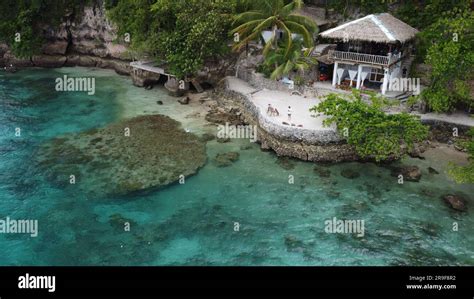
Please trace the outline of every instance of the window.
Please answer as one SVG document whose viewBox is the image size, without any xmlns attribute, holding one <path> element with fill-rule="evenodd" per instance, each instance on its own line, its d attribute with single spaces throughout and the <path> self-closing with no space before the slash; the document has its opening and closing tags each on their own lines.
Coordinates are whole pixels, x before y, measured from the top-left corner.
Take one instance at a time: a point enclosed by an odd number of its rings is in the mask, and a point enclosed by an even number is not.
<svg viewBox="0 0 474 299">
<path fill-rule="evenodd" d="M 371 70 L 369 76 L 369 81 L 374 82 L 382 82 L 382 80 L 384 76 L 383 70 L 381 69 L 375 68 L 371 68 Z"/>
</svg>

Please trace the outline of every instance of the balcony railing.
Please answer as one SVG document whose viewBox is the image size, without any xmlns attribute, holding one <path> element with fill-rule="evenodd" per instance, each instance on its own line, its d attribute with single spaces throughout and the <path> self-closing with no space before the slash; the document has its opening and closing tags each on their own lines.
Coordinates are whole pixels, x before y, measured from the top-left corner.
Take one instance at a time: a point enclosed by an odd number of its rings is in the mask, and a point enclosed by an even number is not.
<svg viewBox="0 0 474 299">
<path fill-rule="evenodd" d="M 370 64 L 374 65 L 389 66 L 401 59 L 401 55 L 394 55 L 386 56 L 366 54 L 360 53 L 331 50 L 328 54 L 331 59 L 336 60 L 348 61 L 352 62 Z"/>
</svg>

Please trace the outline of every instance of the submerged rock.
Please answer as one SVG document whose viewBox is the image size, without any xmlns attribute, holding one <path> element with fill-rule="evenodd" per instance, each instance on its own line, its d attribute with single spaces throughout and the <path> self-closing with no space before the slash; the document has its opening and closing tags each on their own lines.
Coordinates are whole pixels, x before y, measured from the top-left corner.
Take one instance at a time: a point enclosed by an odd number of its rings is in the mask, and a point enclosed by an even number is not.
<svg viewBox="0 0 474 299">
<path fill-rule="evenodd" d="M 69 175 L 78 173 L 83 175 L 76 179 L 75 187 L 87 193 L 106 195 L 125 194 L 146 189 L 165 186 L 179 180 L 181 175 L 188 176 L 196 173 L 198 169 L 204 165 L 206 160 L 205 143 L 196 136 L 181 129 L 178 122 L 166 116 L 156 115 L 137 117 L 112 124 L 107 127 L 77 134 L 71 134 L 49 141 L 42 145 L 38 155 L 38 165 L 47 172 L 47 176 L 55 185 L 59 185 L 58 179 L 69 184 Z"/>
<path fill-rule="evenodd" d="M 277 161 L 276 162 L 279 166 L 286 170 L 293 170 L 295 167 L 295 161 L 290 158 L 286 157 L 278 157 Z"/>
<path fill-rule="evenodd" d="M 329 168 L 323 167 L 321 167 L 317 165 L 313 168 L 314 172 L 318 173 L 321 178 L 329 178 L 331 175 L 331 170 Z"/>
<path fill-rule="evenodd" d="M 228 137 L 224 138 L 217 138 L 217 142 L 220 143 L 227 143 L 231 141 L 232 140 Z"/>
<path fill-rule="evenodd" d="M 135 225 L 136 224 L 133 220 L 129 219 L 118 213 L 114 214 L 109 216 L 109 224 L 117 230 L 121 231 L 125 231 L 125 229 L 127 225 L 131 227 Z"/>
<path fill-rule="evenodd" d="M 463 198 L 461 196 L 449 194 L 442 197 L 445 202 L 449 206 L 453 209 L 459 211 L 467 211 L 467 201 Z"/>
<path fill-rule="evenodd" d="M 214 140 L 217 137 L 214 135 L 209 133 L 205 133 L 201 136 L 201 140 L 204 142 L 206 142 Z"/>
<path fill-rule="evenodd" d="M 428 170 L 430 174 L 439 174 L 439 172 L 435 169 L 432 167 L 428 167 Z"/>
<path fill-rule="evenodd" d="M 214 160 L 217 166 L 220 167 L 226 167 L 231 165 L 236 161 L 239 159 L 240 155 L 238 152 L 226 152 L 228 153 L 223 153 L 217 154 Z"/>
<path fill-rule="evenodd" d="M 230 125 L 241 125 L 242 123 L 239 116 L 235 114 L 223 111 L 217 110 L 211 110 L 206 114 L 205 118 L 208 122 L 225 125 L 227 123 Z"/>
<path fill-rule="evenodd" d="M 303 241 L 297 239 L 295 236 L 291 235 L 286 235 L 284 238 L 284 242 L 288 252 L 302 252 L 304 248 L 304 244 Z"/>
<path fill-rule="evenodd" d="M 178 102 L 183 105 L 187 105 L 190 101 L 190 98 L 188 97 L 183 97 L 185 98 L 178 99 Z"/>
<path fill-rule="evenodd" d="M 348 179 L 354 179 L 360 177 L 360 173 L 358 173 L 358 172 L 348 168 L 344 169 L 343 169 L 340 174 L 344 177 Z"/>
<path fill-rule="evenodd" d="M 404 180 L 409 181 L 417 182 L 421 179 L 422 173 L 421 175 L 421 170 L 416 166 L 403 166 L 401 167 L 396 167 L 392 169 L 391 175 L 395 177 L 399 177 L 398 176 L 403 174 Z"/>
</svg>

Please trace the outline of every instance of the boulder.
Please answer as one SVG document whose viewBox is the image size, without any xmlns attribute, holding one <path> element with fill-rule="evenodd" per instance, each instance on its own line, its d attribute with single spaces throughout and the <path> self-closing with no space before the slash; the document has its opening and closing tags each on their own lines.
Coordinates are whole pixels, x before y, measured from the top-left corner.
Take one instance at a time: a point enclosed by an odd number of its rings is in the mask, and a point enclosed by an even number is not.
<svg viewBox="0 0 474 299">
<path fill-rule="evenodd" d="M 67 59 L 66 56 L 58 55 L 38 55 L 32 57 L 32 61 L 34 65 L 38 67 L 51 68 L 57 68 L 61 67 L 65 65 Z"/>
<path fill-rule="evenodd" d="M 422 173 L 421 175 L 421 170 L 416 166 L 402 166 L 400 167 L 396 167 L 392 169 L 391 175 L 398 178 L 399 174 L 403 176 L 404 180 L 408 181 L 417 182 L 421 179 Z"/>
<path fill-rule="evenodd" d="M 463 198 L 461 196 L 449 194 L 444 196 L 443 195 L 443 199 L 446 204 L 453 209 L 457 211 L 467 211 L 467 201 Z"/>
<path fill-rule="evenodd" d="M 232 165 L 233 163 L 234 162 L 238 160 L 240 155 L 238 152 L 226 152 L 228 153 L 223 153 L 217 154 L 214 160 L 217 166 L 220 167 L 226 167 Z"/>
<path fill-rule="evenodd" d="M 76 66 L 91 67 L 95 67 L 97 64 L 97 58 L 92 56 L 78 55 L 68 55 L 67 58 L 66 66 Z"/>
<path fill-rule="evenodd" d="M 189 104 L 190 100 L 190 98 L 188 97 L 184 97 L 179 99 L 178 98 L 178 102 L 183 105 L 185 105 Z"/>
<path fill-rule="evenodd" d="M 252 148 L 252 145 L 248 144 L 249 145 L 244 145 L 240 146 L 240 150 L 248 150 Z"/>
<path fill-rule="evenodd" d="M 439 174 L 439 172 L 435 169 L 432 167 L 428 167 L 428 170 L 430 174 Z"/>
<path fill-rule="evenodd" d="M 217 142 L 220 143 L 227 143 L 231 141 L 229 137 L 225 137 L 227 138 L 217 138 Z"/>
<path fill-rule="evenodd" d="M 360 173 L 351 169 L 347 168 L 345 169 L 343 169 L 340 174 L 344 177 L 348 179 L 354 179 L 359 177 L 360 175 Z"/>
<path fill-rule="evenodd" d="M 318 173 L 321 178 L 326 178 L 330 177 L 331 173 L 330 169 L 329 169 L 325 167 L 315 166 L 313 170 L 314 170 L 314 172 Z"/>
<path fill-rule="evenodd" d="M 3 58 L 4 62 L 4 63 L 7 67 L 11 65 L 12 65 L 15 67 L 21 68 L 24 67 L 29 67 L 33 66 L 33 64 L 31 60 L 27 58 L 17 58 L 9 51 L 5 53 Z"/>
<path fill-rule="evenodd" d="M 295 167 L 295 161 L 290 158 L 286 157 L 278 157 L 277 161 L 276 162 L 280 167 L 286 170 L 293 170 Z"/>
<path fill-rule="evenodd" d="M 161 75 L 156 73 L 146 71 L 142 70 L 140 70 L 136 72 L 131 72 L 132 81 L 134 85 L 140 87 L 144 87 L 156 84 L 159 82 Z"/>
<path fill-rule="evenodd" d="M 233 125 L 237 126 L 242 124 L 242 121 L 241 121 L 239 116 L 235 114 L 223 111 L 217 110 L 212 110 L 211 109 L 205 117 L 205 118 L 208 122 L 225 125 L 227 123 L 229 123 L 229 125 Z"/>
<path fill-rule="evenodd" d="M 69 44 L 68 41 L 64 40 L 57 40 L 59 41 L 50 42 L 43 45 L 42 49 L 42 53 L 48 55 L 65 55 Z"/>
</svg>

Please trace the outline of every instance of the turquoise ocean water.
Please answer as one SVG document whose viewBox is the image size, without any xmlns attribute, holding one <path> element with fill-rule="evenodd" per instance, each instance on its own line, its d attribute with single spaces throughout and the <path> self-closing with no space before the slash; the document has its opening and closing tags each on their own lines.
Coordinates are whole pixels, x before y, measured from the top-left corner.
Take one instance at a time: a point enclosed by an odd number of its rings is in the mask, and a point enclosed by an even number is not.
<svg viewBox="0 0 474 299">
<path fill-rule="evenodd" d="M 437 175 L 428 173 L 428 166 L 440 169 L 442 157 L 436 156 L 423 160 L 406 159 L 403 163 L 418 165 L 424 174 L 420 182 L 399 185 L 388 169 L 369 163 L 344 163 L 325 167 L 332 173 L 328 178 L 321 178 L 313 169 L 316 164 L 293 161 L 294 169 L 286 170 L 277 163 L 277 156 L 271 152 L 262 152 L 254 143 L 247 151 L 240 148 L 250 143 L 246 140 L 235 140 L 224 145 L 213 141 L 207 143 L 208 163 L 194 176 L 187 179 L 184 185 L 177 184 L 154 192 L 118 198 L 90 198 L 69 188 L 63 189 L 49 185 L 33 162 L 40 143 L 63 134 L 101 127 L 131 114 L 149 113 L 146 102 L 154 103 L 153 110 L 182 119 L 183 106 L 175 106 L 163 90 L 146 91 L 133 87 L 129 78 L 116 76 L 112 71 L 81 68 L 67 68 L 59 70 L 31 69 L 12 74 L 0 74 L 0 219 L 38 219 L 39 237 L 16 234 L 0 234 L 0 265 L 474 265 L 474 216 L 472 211 L 460 214 L 449 209 L 440 198 L 443 194 L 457 192 L 473 197 L 474 185 L 455 185 L 444 173 Z M 54 79 L 65 74 L 76 76 L 94 76 L 96 80 L 96 94 L 92 96 L 77 92 L 56 92 Z M 365 236 L 360 238 L 352 234 L 326 234 L 324 221 L 334 217 L 341 219 L 360 219 L 365 221 Z M 211 161 L 215 154 L 229 151 L 239 151 L 240 159 L 230 167 L 219 168 Z M 341 170 L 349 168 L 360 173 L 359 177 L 351 180 L 340 176 Z M 125 232 L 120 222 L 113 219 L 125 219 L 131 223 L 131 230 Z M 198 124 L 190 122 L 184 125 L 192 131 L 202 131 Z M 21 128 L 21 137 L 15 136 L 15 128 Z M 163 100 L 164 106 L 156 106 L 156 100 Z M 294 176 L 294 185 L 288 182 L 290 175 Z M 453 231 L 453 222 L 458 224 L 458 231 Z M 130 114 L 130 106 L 137 110 Z"/>
</svg>

